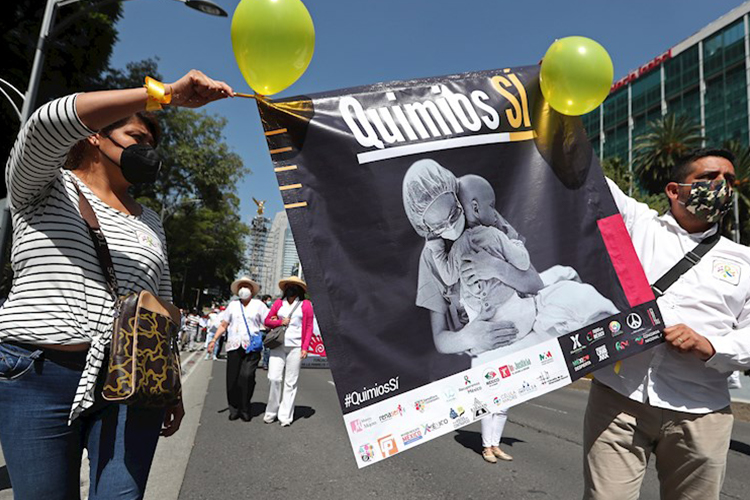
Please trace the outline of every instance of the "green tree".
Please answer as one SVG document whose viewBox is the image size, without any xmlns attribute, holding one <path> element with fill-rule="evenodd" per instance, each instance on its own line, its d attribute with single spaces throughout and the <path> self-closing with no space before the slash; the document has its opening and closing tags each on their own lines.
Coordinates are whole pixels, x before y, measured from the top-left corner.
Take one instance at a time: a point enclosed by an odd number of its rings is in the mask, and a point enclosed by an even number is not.
<svg viewBox="0 0 750 500">
<path fill-rule="evenodd" d="M 116 23 L 121 16 L 122 9 L 119 1 L 102 5 L 94 5 L 94 0 L 84 0 L 79 3 L 60 8 L 56 25 L 59 30 L 47 45 L 40 85 L 35 108 L 54 98 L 78 91 L 85 91 L 100 87 L 102 73 L 107 69 L 113 46 L 117 39 Z M 0 2 L 0 45 L 3 49 L 0 61 L 0 77 L 24 93 L 27 89 L 45 6 L 47 0 L 14 0 Z M 17 115 L 4 96 L 0 96 L 0 149 L 4 171 L 5 161 L 20 127 Z M 0 197 L 6 197 L 4 180 L 0 184 Z M 77 16 L 74 22 L 66 23 L 72 16 Z"/>
<path fill-rule="evenodd" d="M 647 132 L 635 139 L 634 152 L 634 165 L 640 186 L 651 194 L 661 194 L 665 185 L 669 180 L 670 171 L 678 159 L 694 148 L 700 147 L 703 139 L 700 132 L 700 126 L 684 115 L 668 114 L 649 123 Z"/>
<path fill-rule="evenodd" d="M 139 202 L 151 208 L 161 215 L 167 236 L 170 263 L 175 301 L 184 306 L 194 306 L 196 295 L 203 300 L 200 290 L 208 288 L 219 288 L 221 298 L 228 298 L 228 285 L 245 264 L 246 240 L 250 228 L 241 221 L 239 200 L 235 186 L 248 171 L 238 155 L 230 150 L 223 136 L 226 119 L 201 111 L 166 107 L 157 114 L 163 133 L 158 150 L 163 160 L 163 166 L 156 184 L 134 187 L 134 194 Z M 157 60 L 149 59 L 128 64 L 124 70 L 111 70 L 103 77 L 103 84 L 108 88 L 123 88 L 141 86 L 144 74 L 161 80 Z"/>
<path fill-rule="evenodd" d="M 628 169 L 626 163 L 618 157 L 604 159 L 601 163 L 602 169 L 605 175 L 616 183 L 624 193 L 628 193 L 631 183 L 631 174 Z M 636 184 L 638 183 L 633 183 L 632 188 L 632 197 L 639 202 L 645 203 L 651 208 L 662 214 L 666 212 L 669 208 L 669 202 L 665 194 L 655 194 L 647 193 Z"/>
<path fill-rule="evenodd" d="M 723 147 L 732 152 L 735 157 L 734 168 L 735 166 L 736 182 L 734 187 L 735 195 L 735 202 L 738 206 L 739 216 L 739 226 L 736 226 L 734 212 L 729 213 L 725 221 L 725 233 L 729 236 L 734 230 L 739 230 L 740 236 L 740 241 L 745 244 L 750 243 L 750 149 L 739 141 L 734 140 L 724 142 Z"/>
</svg>

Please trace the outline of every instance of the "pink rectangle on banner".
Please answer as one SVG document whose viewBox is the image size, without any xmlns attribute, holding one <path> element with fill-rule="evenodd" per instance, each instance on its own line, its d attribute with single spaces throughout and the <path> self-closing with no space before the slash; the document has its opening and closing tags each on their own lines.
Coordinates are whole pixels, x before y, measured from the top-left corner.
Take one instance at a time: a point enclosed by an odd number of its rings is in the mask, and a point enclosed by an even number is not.
<svg viewBox="0 0 750 500">
<path fill-rule="evenodd" d="M 633 246 L 632 241 L 620 213 L 609 217 L 598 220 L 598 226 L 612 263 L 624 291 L 631 307 L 656 299 Z"/>
</svg>

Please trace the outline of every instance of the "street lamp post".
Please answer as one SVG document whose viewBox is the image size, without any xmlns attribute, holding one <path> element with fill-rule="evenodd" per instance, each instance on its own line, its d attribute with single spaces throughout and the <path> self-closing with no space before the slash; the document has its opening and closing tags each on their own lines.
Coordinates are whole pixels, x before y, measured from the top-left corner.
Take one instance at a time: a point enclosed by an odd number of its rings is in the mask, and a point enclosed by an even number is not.
<svg viewBox="0 0 750 500">
<path fill-rule="evenodd" d="M 67 19 L 53 31 L 54 20 L 58 8 L 78 2 L 82 0 L 47 0 L 41 28 L 36 47 L 32 69 L 21 113 L 21 128 L 25 124 L 33 111 L 38 91 L 45 54 L 46 46 L 49 40 L 75 20 L 87 12 L 81 11 Z M 6 252 L 10 234 L 10 213 L 7 199 L 1 201 L 3 205 L 2 216 L 0 223 L 0 261 L 3 261 Z M 208 0 L 176 0 L 189 7 L 209 15 L 227 17 L 228 13 L 214 3 Z M 101 6 L 113 3 L 118 0 L 101 0 L 95 6 Z"/>
</svg>

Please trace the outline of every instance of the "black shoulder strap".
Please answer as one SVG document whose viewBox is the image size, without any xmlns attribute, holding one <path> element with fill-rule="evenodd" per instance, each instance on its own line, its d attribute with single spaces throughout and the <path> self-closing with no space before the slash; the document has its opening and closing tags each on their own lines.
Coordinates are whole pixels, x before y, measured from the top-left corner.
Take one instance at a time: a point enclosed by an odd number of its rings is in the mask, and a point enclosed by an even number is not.
<svg viewBox="0 0 750 500">
<path fill-rule="evenodd" d="M 651 286 L 656 298 L 663 296 L 667 289 L 672 285 L 686 272 L 699 262 L 705 256 L 707 252 L 717 244 L 721 236 L 719 230 L 701 241 L 694 249 L 690 251 L 668 271 Z"/>
<path fill-rule="evenodd" d="M 77 183 L 74 180 L 74 185 L 78 193 L 79 199 L 79 209 L 90 233 L 102 272 L 104 276 L 110 293 L 116 301 L 118 297 L 117 290 L 117 279 L 110 252 L 105 238 L 101 230 L 99 222 L 93 209 L 88 201 L 81 191 Z"/>
</svg>

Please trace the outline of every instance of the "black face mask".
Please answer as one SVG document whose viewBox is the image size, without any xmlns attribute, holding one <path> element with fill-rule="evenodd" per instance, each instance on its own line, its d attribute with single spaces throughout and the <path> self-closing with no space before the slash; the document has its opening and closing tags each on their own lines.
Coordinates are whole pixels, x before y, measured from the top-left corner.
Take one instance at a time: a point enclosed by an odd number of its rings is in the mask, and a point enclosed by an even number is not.
<svg viewBox="0 0 750 500">
<path fill-rule="evenodd" d="M 284 298 L 294 298 L 301 297 L 303 293 L 302 289 L 296 286 L 290 286 L 288 287 L 287 287 L 284 293 Z"/>
<path fill-rule="evenodd" d="M 131 184 L 150 184 L 155 182 L 162 165 L 162 161 L 158 154 L 153 147 L 147 144 L 135 144 L 131 145 L 126 148 L 121 145 L 110 136 L 106 137 L 114 144 L 123 149 L 119 166 L 123 173 L 124 178 Z M 111 161 L 116 164 L 118 163 L 102 152 Z"/>
</svg>

